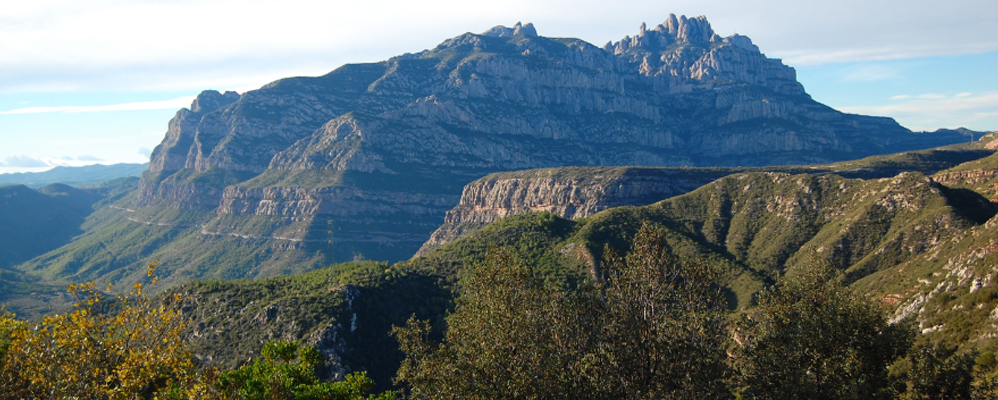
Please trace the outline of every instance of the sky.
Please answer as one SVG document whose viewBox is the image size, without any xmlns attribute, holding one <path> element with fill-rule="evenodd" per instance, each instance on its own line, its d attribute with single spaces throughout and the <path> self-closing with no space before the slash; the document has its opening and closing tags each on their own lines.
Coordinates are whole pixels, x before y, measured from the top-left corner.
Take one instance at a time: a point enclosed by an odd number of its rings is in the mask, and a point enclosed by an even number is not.
<svg viewBox="0 0 998 400">
<path fill-rule="evenodd" d="M 397 55 L 421 51 L 465 32 L 482 32 L 496 25 L 532 22 L 542 36 L 580 38 L 599 46 L 637 33 L 639 24 L 658 25 L 670 14 L 707 17 L 718 35 L 746 34 L 767 55 L 797 69 L 798 78 L 814 99 L 845 112 L 892 117 L 912 131 L 962 127 L 983 131 L 998 130 L 998 13 L 995 0 L 844 0 L 820 2 L 760 0 L 507 0 L 500 2 L 437 0 L 300 1 L 216 0 L 35 0 L 28 2 L 7 2 L 0 10 L 0 173 L 45 170 L 54 166 L 146 162 L 152 149 L 163 139 L 169 119 L 204 89 L 247 91 L 284 77 L 322 75 L 345 63 L 376 62 Z"/>
</svg>

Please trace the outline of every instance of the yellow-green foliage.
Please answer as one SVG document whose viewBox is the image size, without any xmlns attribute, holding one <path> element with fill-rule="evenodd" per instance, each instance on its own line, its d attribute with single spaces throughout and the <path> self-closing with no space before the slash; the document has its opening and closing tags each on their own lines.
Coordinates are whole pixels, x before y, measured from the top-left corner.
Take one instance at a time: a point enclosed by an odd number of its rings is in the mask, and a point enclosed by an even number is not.
<svg viewBox="0 0 998 400">
<path fill-rule="evenodd" d="M 889 366 L 909 349 L 913 332 L 902 324 L 889 324 L 880 310 L 872 303 L 846 289 L 830 269 L 818 265 L 786 277 L 778 284 L 761 293 L 759 306 L 740 317 L 736 325 L 734 360 L 745 399 L 895 399 L 888 378 Z"/>
<path fill-rule="evenodd" d="M 110 299 L 92 283 L 70 285 L 69 291 L 80 299 L 71 313 L 45 317 L 39 324 L 30 324 L 16 319 L 13 314 L 4 312 L 0 320 L 0 399 L 261 399 L 322 399 L 341 400 L 370 399 L 391 400 L 395 398 L 394 391 L 375 396 L 366 396 L 375 383 L 364 373 L 349 374 L 343 382 L 322 382 L 315 373 L 322 356 L 315 348 L 297 342 L 279 341 L 266 343 L 260 352 L 263 358 L 234 370 L 220 372 L 215 368 L 197 368 L 184 335 L 188 319 L 178 310 L 182 300 L 179 294 L 153 299 L 144 294 L 144 284 L 136 283 L 131 290 Z M 148 276 L 153 284 L 158 280 L 153 275 L 155 265 L 149 265 Z M 106 292 L 113 292 L 113 287 L 109 285 Z"/>
<path fill-rule="evenodd" d="M 14 333 L 24 328 L 24 322 L 17 320 L 14 314 L 4 311 L 2 315 L 0 315 L 0 368 L 4 367 L 4 361 L 6 357 L 7 350 L 10 345 Z"/>
<path fill-rule="evenodd" d="M 4 386 L 0 397 L 15 399 L 45 398 L 128 399 L 148 397 L 170 382 L 184 380 L 193 368 L 192 356 L 185 350 L 181 334 L 184 328 L 184 321 L 180 314 L 166 302 L 154 302 L 143 293 L 143 285 L 137 282 L 131 291 L 117 295 L 115 301 L 108 301 L 93 283 L 70 286 L 70 292 L 82 299 L 74 311 L 66 314 L 45 317 L 40 324 L 28 325 L 28 329 L 12 329 L 0 379 Z M 22 324 L 5 315 L 0 325 L 7 327 Z M 149 265 L 149 275 L 155 284 L 154 265 Z"/>
</svg>

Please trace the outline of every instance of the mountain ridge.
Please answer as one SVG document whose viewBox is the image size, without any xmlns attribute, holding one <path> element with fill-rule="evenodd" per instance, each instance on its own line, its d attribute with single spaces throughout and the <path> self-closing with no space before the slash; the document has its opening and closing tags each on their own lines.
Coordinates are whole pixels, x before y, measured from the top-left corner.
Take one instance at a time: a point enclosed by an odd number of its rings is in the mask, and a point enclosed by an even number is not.
<svg viewBox="0 0 998 400">
<path fill-rule="evenodd" d="M 28 172 L 0 174 L 0 186 L 14 184 L 22 184 L 35 189 L 51 184 L 59 183 L 81 187 L 96 186 L 115 179 L 129 177 L 139 177 L 148 167 L 148 163 L 138 164 L 121 163 L 119 164 L 106 165 L 98 164 L 75 167 L 58 166 L 50 170 L 42 172 Z"/>
<path fill-rule="evenodd" d="M 796 80 L 793 69 L 760 53 L 746 37 L 721 38 L 711 32 L 705 18 L 671 17 L 666 23 L 639 36 L 636 44 L 617 54 L 577 39 L 540 37 L 531 24 L 494 28 L 483 34 L 466 33 L 447 40 L 434 48 L 376 63 L 347 64 L 321 77 L 284 78 L 243 94 L 206 91 L 173 118 L 163 142 L 156 147 L 136 193 L 94 217 L 89 231 L 76 243 L 25 264 L 21 268 L 61 279 L 125 280 L 154 259 L 166 259 L 160 271 L 167 283 L 199 278 L 261 277 L 306 271 L 328 263 L 366 257 L 395 261 L 410 258 L 445 220 L 446 212 L 459 202 L 464 184 L 498 171 L 565 166 L 741 166 L 824 162 L 965 141 L 959 133 L 921 134 L 908 131 L 889 118 L 846 115 L 812 100 Z"/>
</svg>

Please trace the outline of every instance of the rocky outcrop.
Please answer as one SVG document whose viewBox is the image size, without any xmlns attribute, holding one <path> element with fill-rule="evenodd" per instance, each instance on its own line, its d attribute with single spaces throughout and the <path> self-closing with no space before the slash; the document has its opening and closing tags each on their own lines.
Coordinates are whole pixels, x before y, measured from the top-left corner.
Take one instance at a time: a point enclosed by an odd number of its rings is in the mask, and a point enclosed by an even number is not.
<svg viewBox="0 0 998 400">
<path fill-rule="evenodd" d="M 203 365 L 225 368 L 234 368 L 249 359 L 259 357 L 260 348 L 265 342 L 273 340 L 298 340 L 317 349 L 323 357 L 317 371 L 326 379 L 341 380 L 351 370 L 339 356 L 346 352 L 345 333 L 350 332 L 349 303 L 359 292 L 354 286 L 327 286 L 313 293 L 286 295 L 282 287 L 276 291 L 285 297 L 275 296 L 273 291 L 261 291 L 259 285 L 244 283 L 242 287 L 226 282 L 207 290 L 200 285 L 183 286 L 172 289 L 182 300 L 179 307 L 189 322 L 184 335 L 196 360 Z"/>
<path fill-rule="evenodd" d="M 713 31 L 705 17 L 686 18 L 670 15 L 667 20 L 649 31 L 643 23 L 635 37 L 628 36 L 616 42 L 608 42 L 603 49 L 614 54 L 630 69 L 636 68 L 639 73 L 650 80 L 657 89 L 677 93 L 712 89 L 717 86 L 738 82 L 764 87 L 779 93 L 796 96 L 806 96 L 803 87 L 796 80 L 795 71 L 778 60 L 765 57 L 748 37 L 738 35 L 722 38 Z"/>
<path fill-rule="evenodd" d="M 457 196 L 412 193 L 403 191 L 380 191 L 346 187 L 297 188 L 281 187 L 253 188 L 231 187 L 225 191 L 215 217 L 205 224 L 203 230 L 205 234 L 276 240 L 290 243 L 285 248 L 325 247 L 344 258 L 362 255 L 401 258 L 407 257 L 426 240 L 426 233 L 439 226 L 447 209 L 457 202 Z M 380 247 L 382 251 L 375 253 L 371 249 Z"/>
<path fill-rule="evenodd" d="M 965 163 L 955 167 L 938 172 L 932 176 L 933 180 L 949 187 L 969 189 L 986 196 L 993 203 L 998 203 L 998 155 L 993 155 Z M 978 144 L 989 150 L 995 150 L 998 144 L 998 133 L 991 133 L 981 136 Z"/>
<path fill-rule="evenodd" d="M 170 122 L 165 138 L 154 150 L 150 158 L 149 173 L 156 174 L 169 174 L 184 168 L 187 164 L 188 154 L 193 146 L 199 125 L 204 116 L 236 101 L 240 98 L 238 93 L 230 91 L 223 94 L 213 90 L 207 90 L 198 95 L 189 108 L 180 109 Z"/>
<path fill-rule="evenodd" d="M 714 180 L 737 171 L 733 169 L 663 168 L 608 168 L 591 167 L 585 168 L 543 169 L 493 174 L 465 185 L 459 205 L 446 212 L 444 224 L 435 231 L 415 255 L 419 257 L 464 235 L 506 216 L 538 211 L 549 212 L 564 218 L 584 218 L 608 208 L 630 205 L 638 206 L 650 204 L 667 198 L 689 192 Z"/>
</svg>

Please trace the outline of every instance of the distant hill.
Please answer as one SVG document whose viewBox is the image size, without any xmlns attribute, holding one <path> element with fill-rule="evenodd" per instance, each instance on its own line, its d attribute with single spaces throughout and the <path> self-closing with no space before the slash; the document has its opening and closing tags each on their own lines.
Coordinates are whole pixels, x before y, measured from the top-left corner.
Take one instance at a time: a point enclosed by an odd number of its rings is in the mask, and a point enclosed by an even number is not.
<svg viewBox="0 0 998 400">
<path fill-rule="evenodd" d="M 97 164 L 77 167 L 68 167 L 60 166 L 44 172 L 0 174 L 0 186 L 9 185 L 24 185 L 30 188 L 39 188 L 49 184 L 58 183 L 78 187 L 95 186 L 118 178 L 129 177 L 139 177 L 149 164 L 136 164 L 120 163 L 122 164 L 104 165 Z"/>
<path fill-rule="evenodd" d="M 9 185 L 0 187 L 0 267 L 9 267 L 20 263 L 70 242 L 73 237 L 84 232 L 82 225 L 88 216 L 93 213 L 95 205 L 108 198 L 117 199 L 123 190 L 133 189 L 137 185 L 138 178 L 118 178 L 120 179 L 92 188 L 82 189 L 58 183 L 48 185 L 36 191 L 24 185 Z"/>
</svg>

